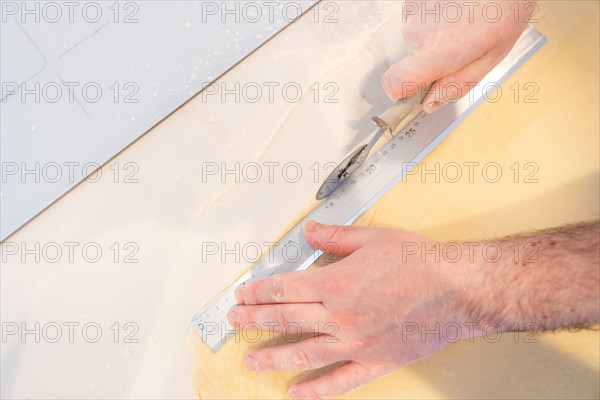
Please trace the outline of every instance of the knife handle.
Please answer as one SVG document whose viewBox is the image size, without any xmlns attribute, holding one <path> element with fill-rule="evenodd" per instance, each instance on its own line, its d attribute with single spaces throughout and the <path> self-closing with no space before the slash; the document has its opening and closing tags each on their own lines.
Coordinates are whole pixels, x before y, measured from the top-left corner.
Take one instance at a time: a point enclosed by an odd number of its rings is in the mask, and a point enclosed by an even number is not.
<svg viewBox="0 0 600 400">
<path fill-rule="evenodd" d="M 401 99 L 377 117 L 373 117 L 372 119 L 379 127 L 389 129 L 393 133 L 395 132 L 404 119 L 417 109 L 421 107 L 421 104 L 424 98 L 431 86 L 431 84 L 422 89 L 419 93 L 407 98 Z"/>
</svg>

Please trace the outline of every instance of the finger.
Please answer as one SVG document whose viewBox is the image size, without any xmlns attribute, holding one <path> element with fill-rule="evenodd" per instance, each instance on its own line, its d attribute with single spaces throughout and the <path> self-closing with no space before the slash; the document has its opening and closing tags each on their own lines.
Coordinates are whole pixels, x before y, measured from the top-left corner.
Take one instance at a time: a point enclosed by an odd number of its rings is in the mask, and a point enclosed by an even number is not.
<svg viewBox="0 0 600 400">
<path fill-rule="evenodd" d="M 355 361 L 350 361 L 330 373 L 315 379 L 301 382 L 290 387 L 288 393 L 292 399 L 301 399 L 310 398 L 317 399 L 328 398 L 341 395 L 348 392 L 356 389 L 362 386 L 381 375 L 377 370 L 370 369 Z"/>
<path fill-rule="evenodd" d="M 326 343 L 323 336 L 313 338 L 294 343 L 278 346 L 268 347 L 256 350 L 247 355 L 243 363 L 249 368 L 255 371 L 293 370 L 298 371 L 317 369 L 343 360 L 343 356 L 340 351 L 337 351 L 340 347 L 338 343 Z"/>
<path fill-rule="evenodd" d="M 331 225 L 321 224 L 311 220 L 305 223 L 303 230 L 304 235 L 313 246 L 327 253 L 343 256 L 347 256 L 373 240 L 380 230 L 375 228 L 348 226 Z"/>
<path fill-rule="evenodd" d="M 422 58 L 410 52 L 406 57 L 390 67 L 383 75 L 381 79 L 381 85 L 384 91 L 390 99 L 394 101 L 417 94 L 429 84 L 439 78 L 439 71 L 422 63 Z M 433 63 L 429 65 L 437 65 Z"/>
<path fill-rule="evenodd" d="M 432 86 L 424 98 L 423 103 L 423 110 L 428 113 L 434 112 L 444 105 L 458 100 L 468 93 L 474 87 L 489 73 L 500 60 L 497 55 L 489 54 L 469 64 L 463 68 L 444 77 L 436 81 Z"/>
<path fill-rule="evenodd" d="M 257 324 L 263 331 L 282 332 L 291 332 L 298 331 L 302 333 L 312 332 L 316 332 L 316 327 L 325 325 L 332 322 L 333 318 L 330 312 L 320 303 L 307 303 L 303 304 L 288 304 L 239 306 L 232 308 L 228 315 L 229 322 L 233 326 L 238 326 L 242 329 L 251 329 L 252 325 L 255 330 Z"/>
<path fill-rule="evenodd" d="M 305 271 L 298 271 L 281 274 L 243 285 L 237 288 L 236 293 L 236 299 L 239 305 L 267 304 L 288 303 L 318 303 L 322 301 L 322 297 L 320 291 L 320 271 L 316 269 Z"/>
</svg>

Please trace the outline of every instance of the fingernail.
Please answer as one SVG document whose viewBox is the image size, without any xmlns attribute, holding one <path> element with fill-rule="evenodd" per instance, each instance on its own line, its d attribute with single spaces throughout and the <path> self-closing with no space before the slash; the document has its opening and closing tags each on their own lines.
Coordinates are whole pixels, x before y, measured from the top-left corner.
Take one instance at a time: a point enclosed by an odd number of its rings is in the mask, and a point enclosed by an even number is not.
<svg viewBox="0 0 600 400">
<path fill-rule="evenodd" d="M 446 99 L 447 101 L 451 101 L 455 100 L 458 96 L 458 89 L 456 86 L 452 85 L 447 89 L 446 94 Z"/>
<path fill-rule="evenodd" d="M 320 229 L 321 225 L 321 224 L 313 220 L 309 220 L 309 221 L 305 223 L 304 227 L 307 232 L 315 232 Z"/>
<path fill-rule="evenodd" d="M 427 113 L 432 113 L 438 110 L 442 105 L 442 103 L 437 101 L 431 101 L 433 102 L 426 103 L 424 107 L 424 111 Z"/>
<path fill-rule="evenodd" d="M 237 311 L 235 307 L 233 308 L 232 308 L 228 314 L 228 318 L 231 325 L 234 326 L 239 323 L 240 323 L 241 316 L 239 312 Z"/>
<path fill-rule="evenodd" d="M 239 287 L 238 287 L 235 292 L 235 297 L 238 304 L 245 304 L 244 296 L 243 292 L 244 288 L 243 286 Z"/>
<path fill-rule="evenodd" d="M 248 368 L 254 371 L 257 371 L 258 369 L 258 361 L 252 356 L 246 356 L 245 360 L 244 358 L 244 363 L 246 366 Z"/>
</svg>

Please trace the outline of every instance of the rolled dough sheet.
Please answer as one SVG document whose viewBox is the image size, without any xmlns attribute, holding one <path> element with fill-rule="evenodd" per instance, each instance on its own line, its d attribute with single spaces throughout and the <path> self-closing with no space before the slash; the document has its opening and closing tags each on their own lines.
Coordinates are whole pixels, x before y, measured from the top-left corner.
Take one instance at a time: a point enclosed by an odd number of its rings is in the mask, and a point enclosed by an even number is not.
<svg viewBox="0 0 600 400">
<path fill-rule="evenodd" d="M 512 96 L 503 96 L 496 104 L 484 104 L 429 156 L 425 162 L 498 162 L 505 170 L 515 162 L 535 162 L 539 167 L 538 184 L 515 183 L 509 178 L 492 185 L 480 179 L 473 182 L 421 182 L 420 176 L 412 176 L 404 183 L 399 184 L 357 222 L 362 225 L 389 226 L 418 232 L 440 240 L 473 240 L 500 237 L 514 233 L 598 218 L 598 146 L 599 112 L 598 91 L 598 6 L 593 2 L 552 1 L 540 3 L 538 29 L 548 37 L 548 44 L 502 86 L 507 94 L 511 84 L 533 82 L 539 86 L 538 103 L 515 102 Z M 539 333 L 532 337 L 538 342 L 530 343 L 509 333 L 493 344 L 477 338 L 473 343 L 460 342 L 433 356 L 373 382 L 343 398 L 596 398 L 600 395 L 599 366 L 600 336 L 597 329 L 591 331 Z M 189 332 L 188 343 L 192 353 L 191 383 L 198 398 L 230 399 L 261 398 L 287 398 L 288 385 L 306 376 L 301 373 L 254 373 L 242 365 L 243 356 L 253 347 L 262 343 L 230 342 L 214 354 L 195 333 Z M 360 56 L 345 60 L 346 69 L 365 62 Z"/>
</svg>

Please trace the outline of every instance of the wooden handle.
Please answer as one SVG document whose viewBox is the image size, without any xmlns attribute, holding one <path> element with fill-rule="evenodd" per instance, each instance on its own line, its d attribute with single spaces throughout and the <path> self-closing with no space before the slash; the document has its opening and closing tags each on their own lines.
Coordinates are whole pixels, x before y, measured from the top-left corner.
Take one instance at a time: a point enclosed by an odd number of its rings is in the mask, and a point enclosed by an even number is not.
<svg viewBox="0 0 600 400">
<path fill-rule="evenodd" d="M 420 92 L 410 97 L 399 100 L 378 117 L 373 117 L 373 121 L 380 127 L 390 129 L 391 132 L 395 132 L 404 119 L 421 106 L 423 99 L 431 86 L 431 83 Z"/>
</svg>

